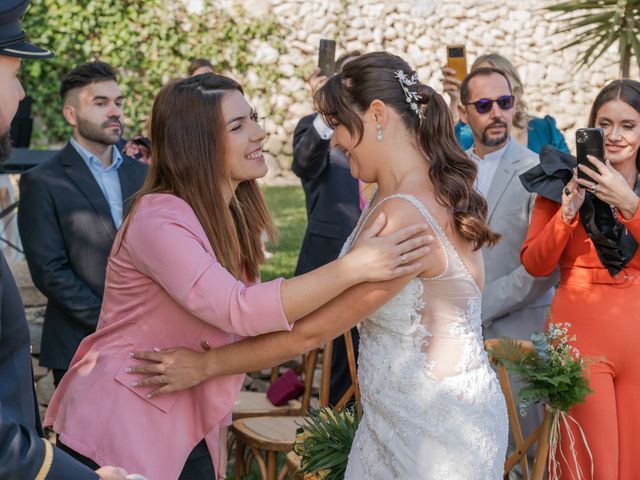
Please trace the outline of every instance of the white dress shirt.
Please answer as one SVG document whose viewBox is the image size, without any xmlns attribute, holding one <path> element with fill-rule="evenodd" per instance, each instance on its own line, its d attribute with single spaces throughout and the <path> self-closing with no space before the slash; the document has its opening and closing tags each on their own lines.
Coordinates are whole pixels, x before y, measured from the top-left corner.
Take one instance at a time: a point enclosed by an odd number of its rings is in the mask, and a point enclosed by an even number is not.
<svg viewBox="0 0 640 480">
<path fill-rule="evenodd" d="M 486 198 L 493 180 L 499 164 L 511 140 L 508 140 L 502 148 L 496 151 L 487 154 L 481 159 L 475 152 L 475 147 L 471 147 L 467 152 L 468 156 L 478 165 L 478 172 L 475 184 L 475 189 Z"/>
<path fill-rule="evenodd" d="M 323 119 L 318 113 L 313 120 L 313 125 L 315 129 L 319 135 L 322 140 L 330 140 L 333 134 L 333 129 L 326 124 Z"/>
</svg>

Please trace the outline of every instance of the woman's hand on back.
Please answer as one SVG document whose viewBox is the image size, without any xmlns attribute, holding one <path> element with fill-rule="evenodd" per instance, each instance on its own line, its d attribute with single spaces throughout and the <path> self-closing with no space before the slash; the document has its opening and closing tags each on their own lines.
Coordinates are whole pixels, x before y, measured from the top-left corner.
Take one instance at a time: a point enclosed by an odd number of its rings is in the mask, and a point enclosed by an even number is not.
<svg viewBox="0 0 640 480">
<path fill-rule="evenodd" d="M 194 386 L 209 378 L 207 374 L 207 362 L 205 353 L 182 347 L 161 350 L 156 348 L 153 352 L 136 352 L 131 355 L 134 358 L 151 362 L 127 368 L 126 372 L 132 374 L 150 374 L 146 378 L 132 382 L 132 387 L 143 387 L 163 385 L 146 396 L 150 398 L 169 393 L 184 390 Z"/>
<path fill-rule="evenodd" d="M 385 214 L 380 214 L 369 228 L 363 231 L 354 247 L 342 260 L 349 263 L 351 268 L 360 273 L 362 282 L 370 282 L 391 280 L 406 275 L 419 272 L 422 267 L 420 260 L 431 251 L 430 245 L 434 240 L 432 236 L 424 234 L 428 229 L 427 224 L 416 224 L 403 228 L 386 236 L 377 236 L 386 225 L 386 218 Z"/>
</svg>

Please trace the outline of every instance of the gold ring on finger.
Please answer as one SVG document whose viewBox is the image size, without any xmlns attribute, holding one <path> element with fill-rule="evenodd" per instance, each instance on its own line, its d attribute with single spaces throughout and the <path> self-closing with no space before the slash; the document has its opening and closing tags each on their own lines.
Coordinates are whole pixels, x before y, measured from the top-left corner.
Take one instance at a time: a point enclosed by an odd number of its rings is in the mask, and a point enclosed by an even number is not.
<svg viewBox="0 0 640 480">
<path fill-rule="evenodd" d="M 406 258 L 404 254 L 401 254 L 400 257 L 400 265 L 404 265 L 406 262 Z"/>
</svg>

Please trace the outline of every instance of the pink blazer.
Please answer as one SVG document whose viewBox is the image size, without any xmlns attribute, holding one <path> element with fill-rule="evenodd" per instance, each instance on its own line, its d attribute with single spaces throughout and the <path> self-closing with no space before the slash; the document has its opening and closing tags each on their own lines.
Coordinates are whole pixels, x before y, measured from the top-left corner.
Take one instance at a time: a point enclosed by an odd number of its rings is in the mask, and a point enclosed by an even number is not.
<svg viewBox="0 0 640 480">
<path fill-rule="evenodd" d="M 230 423 L 232 406 L 243 382 L 243 375 L 230 376 L 207 381 L 189 390 L 151 399 L 144 397 L 152 388 L 131 388 L 131 383 L 139 377 L 125 373 L 125 368 L 137 361 L 128 357 L 130 351 L 180 346 L 198 349 L 204 340 L 213 348 L 236 341 L 242 336 L 253 336 L 272 331 L 290 329 L 281 304 L 280 289 L 281 279 L 249 286 L 236 279 L 218 263 L 203 229 L 189 205 L 171 194 L 151 194 L 143 198 L 129 225 L 126 237 L 119 249 L 122 229 L 116 238 L 108 263 L 104 298 L 97 331 L 82 342 L 52 399 L 45 417 L 45 425 L 52 426 L 66 445 L 101 465 L 115 465 L 144 475 L 153 480 L 176 480 L 190 451 L 205 436 L 218 475 L 218 426 Z"/>
</svg>

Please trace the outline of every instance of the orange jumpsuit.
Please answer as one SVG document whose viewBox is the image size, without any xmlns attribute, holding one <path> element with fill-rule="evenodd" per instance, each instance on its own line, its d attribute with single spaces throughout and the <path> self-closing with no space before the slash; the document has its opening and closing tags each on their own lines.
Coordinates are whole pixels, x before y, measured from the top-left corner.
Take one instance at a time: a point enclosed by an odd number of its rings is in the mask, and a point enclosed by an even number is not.
<svg viewBox="0 0 640 480">
<path fill-rule="evenodd" d="M 624 270 L 615 277 L 611 276 L 599 261 L 594 245 L 588 237 L 577 216 L 569 226 L 562 219 L 559 203 L 537 196 L 527 237 L 521 249 L 521 262 L 532 276 L 547 276 L 559 263 L 561 270 L 561 281 L 551 305 L 549 321 L 556 323 L 567 322 L 571 324 L 570 332 L 576 335 L 575 345 L 583 357 L 605 357 L 604 360 L 593 365 L 589 374 L 590 386 L 594 393 L 587 397 L 586 403 L 576 405 L 568 412 L 582 425 L 594 460 L 594 480 L 630 480 L 640 478 L 640 443 L 633 435 L 640 433 L 640 247 Z M 590 479 L 591 464 L 579 433 L 574 429 L 580 466 L 585 477 Z M 619 215 L 620 220 L 636 240 L 640 238 L 640 208 L 628 222 Z M 562 448 L 565 457 L 570 459 L 567 434 L 562 434 Z M 569 468 L 559 455 L 564 478 L 572 478 Z"/>
</svg>

